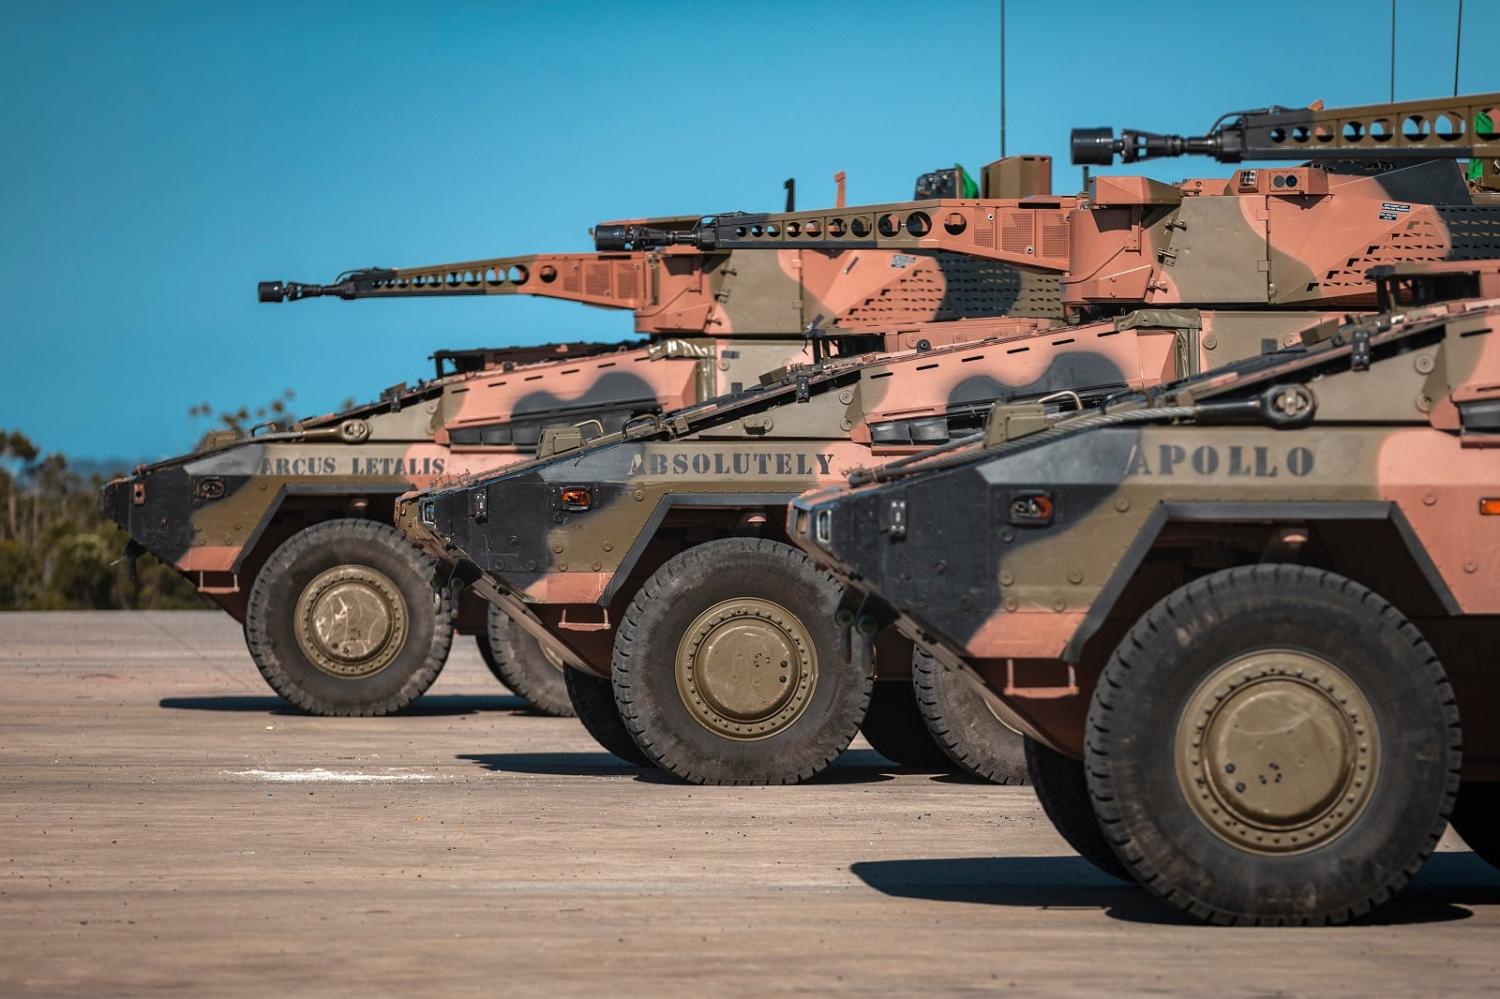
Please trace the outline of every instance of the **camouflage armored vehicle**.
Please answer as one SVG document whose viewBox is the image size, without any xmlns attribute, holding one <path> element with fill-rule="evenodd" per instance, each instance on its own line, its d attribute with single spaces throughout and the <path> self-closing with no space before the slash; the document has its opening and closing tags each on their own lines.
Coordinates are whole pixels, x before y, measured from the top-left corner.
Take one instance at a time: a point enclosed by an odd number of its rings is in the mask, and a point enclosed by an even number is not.
<svg viewBox="0 0 1500 999">
<path fill-rule="evenodd" d="M 1500 255 L 1500 182 L 1492 158 L 1474 153 L 1492 133 L 1499 94 L 1443 101 L 1420 101 L 1332 111 L 1276 108 L 1225 116 L 1210 134 L 1195 139 L 1128 131 L 1115 141 L 1102 129 L 1075 130 L 1073 146 L 1078 161 L 1099 163 L 1114 151 L 1131 160 L 1201 151 L 1224 160 L 1302 158 L 1310 162 L 1292 167 L 1238 169 L 1228 180 L 1191 179 L 1173 187 L 1139 177 L 1098 177 L 1084 201 L 1067 216 L 1070 261 L 1062 279 L 1062 308 L 1074 322 L 1150 306 L 1139 314 L 1159 322 L 1170 307 L 1184 324 L 1185 342 L 1214 350 L 1221 336 L 1195 325 L 1181 304 L 1219 304 L 1218 322 L 1248 323 L 1239 335 L 1253 339 L 1257 317 L 1294 308 L 1342 311 L 1375 307 L 1375 287 L 1365 274 L 1370 267 L 1404 261 L 1484 259 Z M 926 206 L 877 206 L 854 213 L 805 213 L 795 216 L 727 216 L 709 220 L 695 230 L 604 232 L 616 246 L 679 244 L 725 248 L 847 245 L 967 252 L 997 260 L 1037 254 L 1024 226 L 1001 214 L 955 211 L 939 216 Z M 1021 747 L 965 685 L 948 684 L 920 652 L 914 665 L 923 715 L 946 750 L 973 773 L 993 778 L 1021 771 Z M 1278 331 L 1268 327 L 1262 342 L 1274 347 Z M 1401 135 L 1391 136 L 1391 121 L 1401 123 Z"/>
<path fill-rule="evenodd" d="M 1302 348 L 1247 361 L 1183 382 L 1114 399 L 1093 413 L 1056 419 L 1033 406 L 995 408 L 984 444 L 852 477 L 850 487 L 799 498 L 791 516 L 794 539 L 853 586 L 847 601 L 869 630 L 890 619 L 929 650 L 954 683 L 972 683 L 997 715 L 1026 736 L 1037 791 L 1052 821 L 1085 857 L 1199 917 L 1218 922 L 1281 924 L 1341 922 L 1383 903 L 1413 875 L 1438 841 L 1448 815 L 1479 855 L 1500 862 L 1500 736 L 1484 719 L 1500 697 L 1500 446 L 1500 265 L 1477 262 L 1388 265 L 1375 270 L 1387 309 L 1306 338 Z"/>
<path fill-rule="evenodd" d="M 961 253 L 1022 267 L 1063 268 L 1060 307 L 1077 320 L 1123 311 L 1132 293 L 1136 312 L 1018 340 L 790 372 L 764 390 L 700 406 L 573 451 L 404 502 L 400 525 L 432 555 L 454 566 L 569 665 L 568 686 L 580 717 L 607 749 L 699 781 L 784 781 L 805 778 L 830 762 L 859 723 L 870 674 L 904 682 L 911 671 L 897 637 L 882 632 L 872 665 L 859 663 L 813 610 L 837 600 L 786 546 L 778 515 L 791 489 L 837 477 L 854 462 L 895 458 L 975 429 L 991 401 L 1072 391 L 1073 406 L 1117 387 L 1152 385 L 1285 344 L 1352 308 L 1375 308 L 1376 287 L 1350 260 L 1493 255 L 1496 210 L 1478 204 L 1455 163 L 1440 160 L 1369 176 L 1308 166 L 1238 171 L 1228 180 L 1195 180 L 1173 187 L 1142 178 L 1098 178 L 1087 200 L 1031 198 L 1011 204 L 968 198 L 797 213 L 717 216 L 692 227 L 597 226 L 595 239 L 606 248 L 693 247 L 825 250 L 839 247 Z M 945 750 L 970 771 L 992 780 L 1017 780 L 1026 772 L 1019 743 L 970 688 L 949 684 L 919 655 L 916 670 L 922 711 Z M 883 715 L 865 730 L 879 749 L 898 759 L 921 740 L 887 731 Z M 1253 132 L 1266 113 L 1243 116 L 1219 135 Z"/>
<path fill-rule="evenodd" d="M 978 430 L 995 398 L 1056 396 L 1054 405 L 1080 405 L 1088 396 L 1161 380 L 1175 372 L 1183 331 L 1175 325 L 1117 325 L 1015 334 L 1013 319 L 957 321 L 975 340 L 950 346 L 829 360 L 815 366 L 799 366 L 752 389 L 629 425 L 587 443 L 552 439 L 544 457 L 495 473 L 430 490 L 399 502 L 398 526 L 568 664 L 567 685 L 579 717 L 606 749 L 638 762 L 656 762 L 688 780 L 777 783 L 810 777 L 840 753 L 864 718 L 875 672 L 830 638 L 837 589 L 786 545 L 781 528 L 788 500 L 811 485 L 831 481 L 873 456 L 900 456 Z M 880 657 L 887 675 L 908 678 L 911 652 L 893 632 Z M 1308 320 L 1287 316 L 1287 331 Z M 916 746 L 929 741 L 918 723 Z"/>
<path fill-rule="evenodd" d="M 1024 284 L 1009 266 L 964 258 L 878 252 L 747 254 L 677 248 L 641 253 L 529 255 L 420 268 L 352 270 L 327 285 L 264 281 L 258 290 L 262 301 L 532 294 L 631 311 L 646 342 L 438 352 L 435 378 L 388 389 L 376 402 L 245 437 L 214 433 L 194 453 L 146 466 L 104 488 L 100 504 L 131 535 L 131 552 L 150 551 L 192 579 L 198 589 L 241 622 L 258 668 L 276 691 L 305 710 L 329 714 L 382 714 L 402 707 L 427 689 L 444 662 L 453 630 L 473 633 L 496 675 L 543 711 L 570 711 L 560 674 L 536 646 L 481 600 L 432 595 L 427 568 L 390 527 L 393 497 L 446 475 L 499 468 L 534 455 L 546 427 L 578 425 L 585 434 L 611 432 L 633 417 L 657 413 L 754 384 L 760 374 L 803 356 L 808 325 L 842 334 L 822 342 L 853 352 L 911 344 L 878 328 L 913 320 L 962 317 L 999 302 L 1039 316 L 1017 328 L 1034 328 L 1056 319 L 1056 280 Z M 1017 189 L 1048 182 L 1047 159 L 1023 156 L 992 166 L 986 173 Z M 956 188 L 963 175 L 951 170 L 922 176 L 917 190 Z M 669 229 L 681 221 L 664 218 L 650 224 Z"/>
</svg>

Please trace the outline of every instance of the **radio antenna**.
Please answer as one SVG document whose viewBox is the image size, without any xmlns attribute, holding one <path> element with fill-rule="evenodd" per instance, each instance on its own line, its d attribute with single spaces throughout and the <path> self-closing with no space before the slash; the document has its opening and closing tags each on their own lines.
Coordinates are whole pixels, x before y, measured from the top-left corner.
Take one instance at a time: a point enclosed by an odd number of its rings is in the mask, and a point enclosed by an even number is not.
<svg viewBox="0 0 1500 999">
<path fill-rule="evenodd" d="M 1389 101 L 1395 103 L 1395 76 L 1396 54 L 1396 34 L 1397 0 L 1391 0 L 1390 62 L 1390 74 Z"/>
<path fill-rule="evenodd" d="M 1005 36 L 1006 5 L 1005 0 L 1000 0 L 1000 56 L 999 60 L 1000 72 L 1000 154 L 1003 159 L 1006 155 L 1006 59 Z"/>
<path fill-rule="evenodd" d="M 1455 44 L 1454 74 L 1453 95 L 1457 97 L 1459 90 L 1459 72 L 1461 49 L 1463 6 L 1463 0 L 1459 0 Z"/>
</svg>

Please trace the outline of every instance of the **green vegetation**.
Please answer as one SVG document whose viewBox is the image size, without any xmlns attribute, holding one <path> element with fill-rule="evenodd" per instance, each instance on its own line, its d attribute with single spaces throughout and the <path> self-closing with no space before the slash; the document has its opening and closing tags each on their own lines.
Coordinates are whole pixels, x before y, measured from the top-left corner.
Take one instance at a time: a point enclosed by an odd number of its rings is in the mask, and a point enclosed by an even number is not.
<svg viewBox="0 0 1500 999">
<path fill-rule="evenodd" d="M 287 404 L 295 398 L 293 390 L 287 389 L 277 398 L 265 405 L 257 407 L 252 411 L 249 407 L 243 406 L 236 410 L 225 410 L 215 413 L 215 407 L 207 401 L 189 408 L 188 415 L 191 420 L 209 420 L 214 425 L 241 433 L 248 433 L 260 423 L 286 421 L 289 415 Z"/>
<path fill-rule="evenodd" d="M 127 536 L 99 512 L 97 494 L 106 476 L 75 472 L 62 454 L 45 455 L 22 433 L 0 431 L 0 609 L 200 608 L 210 606 L 185 579 L 149 555 L 138 560 L 133 577 L 123 557 Z"/>
</svg>

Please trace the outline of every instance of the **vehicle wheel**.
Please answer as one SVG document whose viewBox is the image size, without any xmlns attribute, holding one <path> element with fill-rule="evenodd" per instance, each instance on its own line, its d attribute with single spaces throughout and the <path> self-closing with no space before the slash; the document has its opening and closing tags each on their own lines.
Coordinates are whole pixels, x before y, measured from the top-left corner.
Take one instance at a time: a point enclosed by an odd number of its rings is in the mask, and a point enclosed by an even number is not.
<svg viewBox="0 0 1500 999">
<path fill-rule="evenodd" d="M 1500 803 L 1500 783 L 1484 782 L 1463 782 L 1460 787 L 1456 804 L 1449 822 L 1473 853 L 1493 866 L 1500 867 Z"/>
<path fill-rule="evenodd" d="M 474 635 L 478 651 L 486 666 L 498 682 L 510 689 L 499 669 L 496 658 L 490 647 L 487 631 L 481 631 Z"/>
<path fill-rule="evenodd" d="M 1156 604 L 1119 644 L 1096 688 L 1087 723 L 1086 767 L 1096 812 L 1116 852 L 1141 882 L 1159 897 L 1203 919 L 1226 924 L 1300 925 L 1344 922 L 1383 902 L 1414 875 L 1439 840 L 1458 789 L 1460 733 L 1455 699 L 1437 657 L 1417 629 L 1381 597 L 1345 577 L 1302 566 L 1270 564 L 1221 571 L 1185 585 Z"/>
<path fill-rule="evenodd" d="M 850 742 L 868 708 L 874 676 L 851 659 L 847 631 L 833 623 L 842 590 L 798 549 L 764 539 L 730 538 L 695 546 L 668 561 L 645 582 L 622 617 L 613 654 L 613 684 L 621 716 L 643 750 L 664 769 L 690 782 L 710 784 L 781 784 L 805 780 L 824 770 Z"/>
<path fill-rule="evenodd" d="M 564 667 L 564 683 L 573 711 L 590 735 L 607 751 L 636 766 L 650 767 L 655 765 L 634 741 L 619 714 L 610 681 L 571 667 Z"/>
<path fill-rule="evenodd" d="M 406 707 L 430 687 L 445 663 L 453 634 L 447 594 L 432 588 L 433 565 L 391 526 L 367 520 L 337 519 L 307 527 L 281 544 L 262 567 L 250 591 L 244 629 L 249 650 L 264 679 L 286 700 L 310 713 L 332 716 L 380 716 Z"/>
<path fill-rule="evenodd" d="M 1103 872 L 1123 881 L 1134 881 L 1132 875 L 1115 853 L 1102 829 L 1090 795 L 1083 763 L 1072 759 L 1028 737 L 1021 736 L 1024 757 L 1031 782 L 1044 812 L 1062 838 L 1082 857 Z"/>
<path fill-rule="evenodd" d="M 574 712 L 565 683 L 563 663 L 542 648 L 539 642 L 512 621 L 509 616 L 490 604 L 486 632 L 476 636 L 481 655 L 490 670 L 500 682 L 525 701 L 534 712 L 554 717 L 572 717 Z"/>
<path fill-rule="evenodd" d="M 997 784 L 1024 784 L 1028 782 L 1027 756 L 1022 736 L 1000 720 L 981 693 L 963 677 L 945 667 L 918 645 L 913 652 L 913 681 L 917 705 L 934 741 L 959 768 L 973 776 Z"/>
<path fill-rule="evenodd" d="M 918 709 L 912 684 L 904 679 L 881 681 L 874 684 L 869 707 L 859 730 L 879 754 L 904 767 L 925 770 L 951 771 L 955 764 L 932 737 Z"/>
</svg>

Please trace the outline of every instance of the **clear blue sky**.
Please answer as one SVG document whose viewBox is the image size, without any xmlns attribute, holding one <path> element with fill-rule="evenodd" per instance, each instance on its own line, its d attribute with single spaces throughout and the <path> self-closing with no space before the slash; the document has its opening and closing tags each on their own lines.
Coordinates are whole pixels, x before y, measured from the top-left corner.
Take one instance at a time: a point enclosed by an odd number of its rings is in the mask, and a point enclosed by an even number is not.
<svg viewBox="0 0 1500 999">
<path fill-rule="evenodd" d="M 796 175 L 803 208 L 832 202 L 832 173 L 847 170 L 852 202 L 908 198 L 916 173 L 958 160 L 974 169 L 998 153 L 998 3 L 819 2 L 192 4 L 7 1 L 0 42 L 0 270 L 5 280 L 0 424 L 75 457 L 155 457 L 186 450 L 201 428 L 185 415 L 190 404 L 255 405 L 291 387 L 297 412 L 312 413 L 424 373 L 434 348 L 628 337 L 628 316 L 525 298 L 258 305 L 253 284 L 264 277 L 326 282 L 350 266 L 422 264 L 514 253 L 589 249 L 587 226 L 610 217 L 778 208 L 783 178 Z M 1052 153 L 1057 189 L 1076 189 L 1078 173 L 1065 163 L 1068 128 L 1084 124 L 1199 132 L 1227 110 L 1323 98 L 1331 106 L 1387 99 L 1390 7 L 1384 0 L 1320 0 L 1263 19 L 1264 4 L 1009 0 L 1009 150 Z M 1397 98 L 1451 93 L 1455 0 L 1400 0 Z M 1500 1 L 1467 0 L 1461 90 L 1500 90 Z M 1151 165 L 1165 179 L 1228 169 L 1182 162 Z"/>
</svg>

